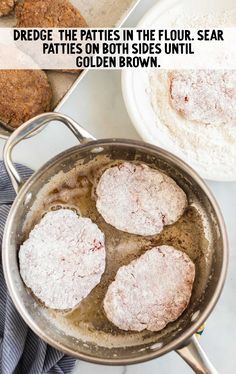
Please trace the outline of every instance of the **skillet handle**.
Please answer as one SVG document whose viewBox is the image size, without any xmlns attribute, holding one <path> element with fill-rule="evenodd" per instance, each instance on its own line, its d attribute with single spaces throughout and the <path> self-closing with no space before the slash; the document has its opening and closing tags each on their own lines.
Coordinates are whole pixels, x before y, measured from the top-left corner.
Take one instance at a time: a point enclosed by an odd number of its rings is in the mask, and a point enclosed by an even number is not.
<svg viewBox="0 0 236 374">
<path fill-rule="evenodd" d="M 17 195 L 24 182 L 17 171 L 13 163 L 12 158 L 12 152 L 14 147 L 21 141 L 28 137 L 33 133 L 41 128 L 51 121 L 57 121 L 61 122 L 67 126 L 73 133 L 79 141 L 80 143 L 84 143 L 96 139 L 91 135 L 77 123 L 72 119 L 65 115 L 54 112 L 50 113 L 46 113 L 39 115 L 28 121 L 22 125 L 12 133 L 5 144 L 3 152 L 3 160 L 7 171 L 12 182 L 12 184 Z"/>
<path fill-rule="evenodd" d="M 217 370 L 215 369 L 207 357 L 205 353 L 201 347 L 196 337 L 197 336 L 192 336 L 186 345 L 176 350 L 176 351 L 186 362 L 193 370 L 196 374 L 218 374 Z"/>
</svg>

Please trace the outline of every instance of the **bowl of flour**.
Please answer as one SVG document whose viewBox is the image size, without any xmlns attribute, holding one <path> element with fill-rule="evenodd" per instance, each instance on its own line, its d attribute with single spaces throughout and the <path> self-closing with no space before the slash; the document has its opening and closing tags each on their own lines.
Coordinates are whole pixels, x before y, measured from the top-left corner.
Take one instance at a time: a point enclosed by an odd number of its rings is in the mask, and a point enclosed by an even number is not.
<svg viewBox="0 0 236 374">
<path fill-rule="evenodd" d="M 191 165 L 203 178 L 218 181 L 236 181 L 236 70 L 177 70 L 173 71 L 161 69 L 150 70 L 142 69 L 127 69 L 122 72 L 122 89 L 125 102 L 129 115 L 138 132 L 145 141 L 161 147 L 173 153 Z M 165 28 L 169 27 L 178 28 L 205 28 L 236 27 L 236 7 L 227 9 L 216 9 L 212 11 L 207 9 L 196 12 L 186 11 L 186 5 L 185 1 L 165 0 L 157 3 L 144 17 L 138 26 L 144 28 Z"/>
</svg>

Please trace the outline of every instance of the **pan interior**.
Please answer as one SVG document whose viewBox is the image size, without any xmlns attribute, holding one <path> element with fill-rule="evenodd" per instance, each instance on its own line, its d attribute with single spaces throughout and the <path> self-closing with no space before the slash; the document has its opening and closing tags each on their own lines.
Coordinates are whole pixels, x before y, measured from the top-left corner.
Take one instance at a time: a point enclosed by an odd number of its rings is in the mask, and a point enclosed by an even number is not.
<svg viewBox="0 0 236 374">
<path fill-rule="evenodd" d="M 18 292 L 28 314 L 40 330 L 63 348 L 68 349 L 75 355 L 79 354 L 100 359 L 115 360 L 139 357 L 153 351 L 160 351 L 170 342 L 177 338 L 200 317 L 215 289 L 221 266 L 222 258 L 222 242 L 218 225 L 218 221 L 213 208 L 206 195 L 192 177 L 170 157 L 162 153 L 144 146 L 135 146 L 131 144 L 105 143 L 97 147 L 90 145 L 79 147 L 66 152 L 44 167 L 29 184 L 24 192 L 25 203 L 21 215 L 17 214 L 18 224 L 14 223 L 13 231 L 18 233 L 11 238 L 17 238 L 13 248 L 19 249 L 19 245 L 27 238 L 30 231 L 46 211 L 60 207 L 68 207 L 78 210 L 84 216 L 90 217 L 105 234 L 106 239 L 107 261 L 106 269 L 101 282 L 80 305 L 71 312 L 63 313 L 47 309 L 33 298 L 29 290 L 25 289 L 19 275 L 16 251 L 13 255 L 17 269 L 15 283 L 17 282 Z M 188 254 L 195 264 L 196 268 L 196 277 L 191 300 L 189 306 L 180 318 L 175 322 L 170 324 L 160 332 L 153 333 L 146 330 L 140 333 L 121 331 L 107 320 L 103 311 L 102 302 L 109 283 L 113 280 L 118 268 L 136 258 L 150 248 L 163 244 L 172 245 Z M 161 234 L 150 237 L 143 237 L 122 232 L 107 224 L 96 210 L 94 190 L 100 175 L 107 168 L 118 163 L 126 160 L 138 163 L 144 163 L 165 173 L 172 177 L 188 196 L 189 205 L 184 214 L 176 224 L 166 227 Z"/>
</svg>

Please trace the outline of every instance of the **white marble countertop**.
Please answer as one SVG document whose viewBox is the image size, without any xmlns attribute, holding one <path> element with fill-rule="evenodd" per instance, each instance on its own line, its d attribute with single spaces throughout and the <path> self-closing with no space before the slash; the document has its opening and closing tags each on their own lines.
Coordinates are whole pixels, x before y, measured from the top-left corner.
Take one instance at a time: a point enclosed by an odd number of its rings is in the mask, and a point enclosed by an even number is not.
<svg viewBox="0 0 236 374">
<path fill-rule="evenodd" d="M 228 231 L 230 246 L 230 254 L 229 269 L 226 284 L 220 300 L 208 321 L 206 330 L 201 339 L 202 345 L 221 374 L 232 374 L 236 372 L 236 328 L 235 324 L 236 308 L 236 200 L 236 183 L 221 183 L 211 182 L 210 185 L 222 209 Z M 90 71 L 64 105 L 62 111 L 81 123 L 85 128 L 98 138 L 107 137 L 122 137 L 138 139 L 139 137 L 130 121 L 126 111 L 122 97 L 119 71 Z M 18 146 L 14 154 L 14 160 L 25 164 L 36 169 L 53 156 L 65 149 L 77 144 L 76 139 L 62 125 L 52 124 L 35 137 L 28 140 Z M 145 373 L 152 374 L 156 373 L 167 374 L 186 374 L 192 372 L 176 353 L 171 353 L 165 356 L 147 363 L 126 367 L 110 367 L 93 365 L 83 362 L 77 363 L 74 373 L 83 374 L 89 374 L 95 372 L 99 374 L 141 374 Z M 157 0 L 142 0 L 128 21 L 127 25 L 135 25 L 142 15 Z M 0 151 L 1 153 L 4 141 L 0 140 Z"/>
</svg>

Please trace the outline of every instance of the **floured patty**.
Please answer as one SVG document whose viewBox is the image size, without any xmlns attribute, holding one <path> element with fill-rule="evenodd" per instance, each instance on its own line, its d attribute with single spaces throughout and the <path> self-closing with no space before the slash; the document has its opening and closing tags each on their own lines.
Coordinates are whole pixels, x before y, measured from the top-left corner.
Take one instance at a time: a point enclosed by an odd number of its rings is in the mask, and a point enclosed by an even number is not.
<svg viewBox="0 0 236 374">
<path fill-rule="evenodd" d="M 77 217 L 77 214 L 69 209 L 60 209 L 46 214 L 30 233 L 29 238 L 21 245 L 19 253 L 20 273 L 27 287 L 29 287 L 37 298 L 43 302 L 47 307 L 55 309 L 66 310 L 73 308 L 81 302 L 100 281 L 100 279 L 105 269 L 105 256 L 104 235 L 97 226 L 88 218 Z"/>
<path fill-rule="evenodd" d="M 139 165 L 125 162 L 117 166 L 109 168 L 104 172 L 99 181 L 96 190 L 97 199 L 96 206 L 99 212 L 103 217 L 106 222 L 118 229 L 129 233 L 147 236 L 148 235 L 154 235 L 160 233 L 165 225 L 170 225 L 177 221 L 183 213 L 187 205 L 187 198 L 183 190 L 176 184 L 174 180 L 161 172 L 144 165 Z"/>
<path fill-rule="evenodd" d="M 10 13 L 13 9 L 15 5 L 15 0 L 0 0 L 0 17 L 3 16 L 4 16 Z"/>
<path fill-rule="evenodd" d="M 104 309 L 107 317 L 111 322 L 122 330 L 141 331 L 145 329 L 152 331 L 158 331 L 164 328 L 167 324 L 176 320 L 183 312 L 186 308 L 190 300 L 195 274 L 195 266 L 188 256 L 184 253 L 170 246 L 162 246 L 153 248 L 126 266 L 122 266 L 118 271 L 114 280 L 108 288 L 104 301 Z"/>
<path fill-rule="evenodd" d="M 16 11 L 17 23 L 16 27 L 39 27 L 43 28 L 48 27 L 71 27 L 78 28 L 87 26 L 86 22 L 78 10 L 67 0 L 22 0 L 16 7 Z"/>
<path fill-rule="evenodd" d="M 31 118 L 44 112 L 50 111 L 51 108 L 52 92 L 47 76 L 43 71 L 37 70 L 0 70 L 0 120 L 11 127 L 16 128 Z"/>
<path fill-rule="evenodd" d="M 196 121 L 200 123 L 216 125 L 214 124 L 222 124 L 236 120 L 236 70 L 226 70 L 186 70 L 184 71 L 174 71 L 169 74 L 170 82 L 170 99 L 173 107 L 188 120 Z"/>
</svg>

